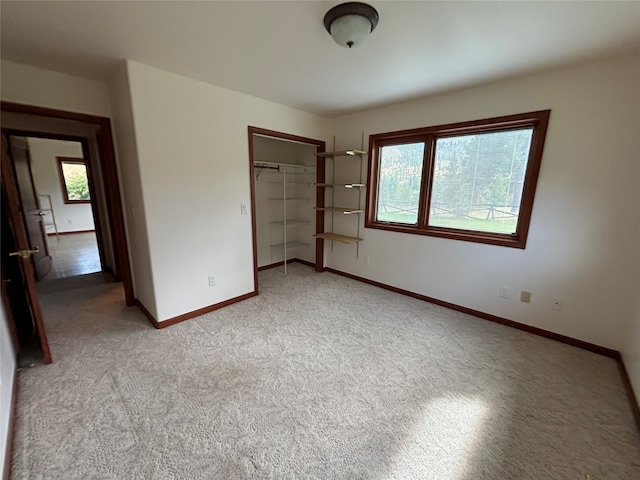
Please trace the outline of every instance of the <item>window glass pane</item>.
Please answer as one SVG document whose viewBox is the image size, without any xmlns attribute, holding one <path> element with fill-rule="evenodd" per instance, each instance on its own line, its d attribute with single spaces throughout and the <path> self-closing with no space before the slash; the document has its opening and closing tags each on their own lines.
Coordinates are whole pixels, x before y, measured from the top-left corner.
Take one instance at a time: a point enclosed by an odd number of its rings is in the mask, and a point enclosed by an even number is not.
<svg viewBox="0 0 640 480">
<path fill-rule="evenodd" d="M 429 225 L 480 231 L 511 234 L 516 232 L 517 223 L 533 128 L 519 130 L 441 138 L 437 139 L 429 221 Z"/>
<path fill-rule="evenodd" d="M 90 200 L 88 183 L 86 169 L 86 165 L 81 163 L 62 162 L 62 170 L 64 178 L 64 182 L 66 187 L 68 200 L 73 201 Z"/>
<path fill-rule="evenodd" d="M 411 224 L 417 224 L 423 162 L 424 142 L 380 147 L 379 176 L 376 212 L 378 221 Z"/>
</svg>

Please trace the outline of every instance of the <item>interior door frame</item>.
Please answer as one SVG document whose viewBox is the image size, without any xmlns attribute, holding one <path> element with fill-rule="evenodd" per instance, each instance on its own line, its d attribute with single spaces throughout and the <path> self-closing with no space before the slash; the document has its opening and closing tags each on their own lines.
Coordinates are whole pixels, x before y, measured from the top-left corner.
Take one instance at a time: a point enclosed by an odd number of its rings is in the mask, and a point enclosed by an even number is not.
<svg viewBox="0 0 640 480">
<path fill-rule="evenodd" d="M 127 245 L 125 225 L 121 193 L 110 118 L 29 105 L 0 101 L 0 111 L 23 114 L 32 116 L 74 121 L 99 127 L 95 137 L 100 155 L 100 167 L 106 200 L 109 206 L 107 213 L 111 232 L 111 239 L 117 270 L 116 279 L 122 281 L 125 295 L 125 301 L 128 306 L 135 305 L 135 301 L 131 271 Z M 24 132 L 29 136 L 42 136 L 46 138 L 61 138 L 65 135 L 52 134 L 48 132 L 35 129 Z M 83 148 L 88 153 L 88 149 L 83 144 Z"/>
</svg>

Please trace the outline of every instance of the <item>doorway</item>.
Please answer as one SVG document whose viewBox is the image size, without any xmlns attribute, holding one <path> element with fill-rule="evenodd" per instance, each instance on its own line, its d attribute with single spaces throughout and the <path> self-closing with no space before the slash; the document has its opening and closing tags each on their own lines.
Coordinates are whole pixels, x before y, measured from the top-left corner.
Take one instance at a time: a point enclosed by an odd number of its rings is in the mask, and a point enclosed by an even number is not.
<svg viewBox="0 0 640 480">
<path fill-rule="evenodd" d="M 10 137 L 8 143 L 12 146 L 18 139 L 26 144 L 34 190 L 37 198 L 38 213 L 41 217 L 45 246 L 51 258 L 51 267 L 47 274 L 37 280 L 39 284 L 73 276 L 85 275 L 104 271 L 96 234 L 97 212 L 93 204 L 96 197 L 89 179 L 90 175 L 90 166 L 85 158 L 81 141 L 54 139 L 29 136 L 27 137 Z"/>
<path fill-rule="evenodd" d="M 325 142 L 313 139 L 255 127 L 248 126 L 251 185 L 253 245 L 254 255 L 254 285 L 258 291 L 258 271 L 281 266 L 286 275 L 288 262 L 295 261 L 314 266 L 318 272 L 324 270 L 323 241 L 312 235 L 324 229 L 324 212 L 315 206 L 323 206 L 324 198 L 317 186 L 325 181 L 324 162 L 317 162 L 317 151 L 325 151 Z"/>
<path fill-rule="evenodd" d="M 69 163 L 86 163 L 86 174 L 89 198 L 83 199 L 92 206 L 88 217 L 93 220 L 95 243 L 97 247 L 99 268 L 112 274 L 116 281 L 122 281 L 126 306 L 135 303 L 125 235 L 124 219 L 110 122 L 108 118 L 10 103 L 1 102 L 3 136 L 27 138 L 27 148 L 30 139 L 76 142 L 75 148 L 80 147 L 80 155 L 59 155 L 67 158 Z M 31 265 L 37 263 L 33 257 L 20 257 L 24 267 L 24 283 L 16 282 L 13 292 L 6 288 L 2 290 L 4 304 L 9 318 L 14 316 L 12 304 L 23 293 L 32 292 L 26 297 L 31 324 L 37 324 L 35 317 L 41 313 L 35 287 L 36 281 L 47 276 L 46 266 L 38 271 Z M 34 187 L 38 217 L 42 220 L 40 228 L 47 239 L 51 236 L 57 239 L 56 230 L 60 226 L 60 215 L 53 223 L 53 216 L 44 211 L 48 205 L 40 195 L 53 195 L 49 192 L 38 191 Z M 18 176 L 9 170 L 3 170 L 3 194 L 21 205 L 22 199 L 16 184 Z M 37 250 L 26 235 L 26 215 L 23 207 L 19 213 L 22 217 L 16 224 L 25 235 L 21 252 Z M 40 317 L 41 328 L 36 330 L 35 335 L 43 353 L 48 349 L 44 328 Z M 42 248 L 44 257 L 52 258 L 51 242 L 45 240 Z M 71 221 L 70 225 L 80 222 L 79 217 L 61 217 Z M 91 233 L 89 228 L 83 228 L 81 233 Z M 53 214 L 57 213 L 52 197 Z M 65 188 L 61 182 L 59 187 L 61 191 Z M 3 265 L 9 262 L 3 257 Z M 20 350 L 20 345 L 16 344 L 16 350 Z M 3 266 L 3 285 L 5 271 Z"/>
</svg>

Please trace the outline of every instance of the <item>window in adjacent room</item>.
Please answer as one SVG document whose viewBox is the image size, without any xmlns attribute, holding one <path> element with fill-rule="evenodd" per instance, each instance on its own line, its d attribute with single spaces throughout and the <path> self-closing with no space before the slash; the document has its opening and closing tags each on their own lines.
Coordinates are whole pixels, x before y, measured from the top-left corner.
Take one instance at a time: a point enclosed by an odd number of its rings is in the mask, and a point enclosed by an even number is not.
<svg viewBox="0 0 640 480">
<path fill-rule="evenodd" d="M 90 203 L 90 198 L 86 164 L 84 159 L 80 158 L 57 157 L 62 185 L 64 203 Z"/>
<path fill-rule="evenodd" d="M 463 123 L 372 135 L 370 139 L 370 157 L 366 227 L 523 248 L 525 247 L 536 184 L 550 111 L 544 111 Z"/>
</svg>

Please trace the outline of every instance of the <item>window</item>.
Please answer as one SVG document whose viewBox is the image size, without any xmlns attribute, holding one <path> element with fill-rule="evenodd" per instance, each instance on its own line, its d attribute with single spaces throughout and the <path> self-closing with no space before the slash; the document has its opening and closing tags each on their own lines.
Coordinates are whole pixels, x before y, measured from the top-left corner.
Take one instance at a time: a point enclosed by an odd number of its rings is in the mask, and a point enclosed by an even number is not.
<svg viewBox="0 0 640 480">
<path fill-rule="evenodd" d="M 543 111 L 463 123 L 372 135 L 370 141 L 366 227 L 521 248 L 525 248 L 537 179 L 550 111 Z"/>
<path fill-rule="evenodd" d="M 57 157 L 61 179 L 63 197 L 64 203 L 68 204 L 73 203 L 90 203 L 90 198 L 87 171 L 85 160 L 81 158 Z"/>
</svg>

